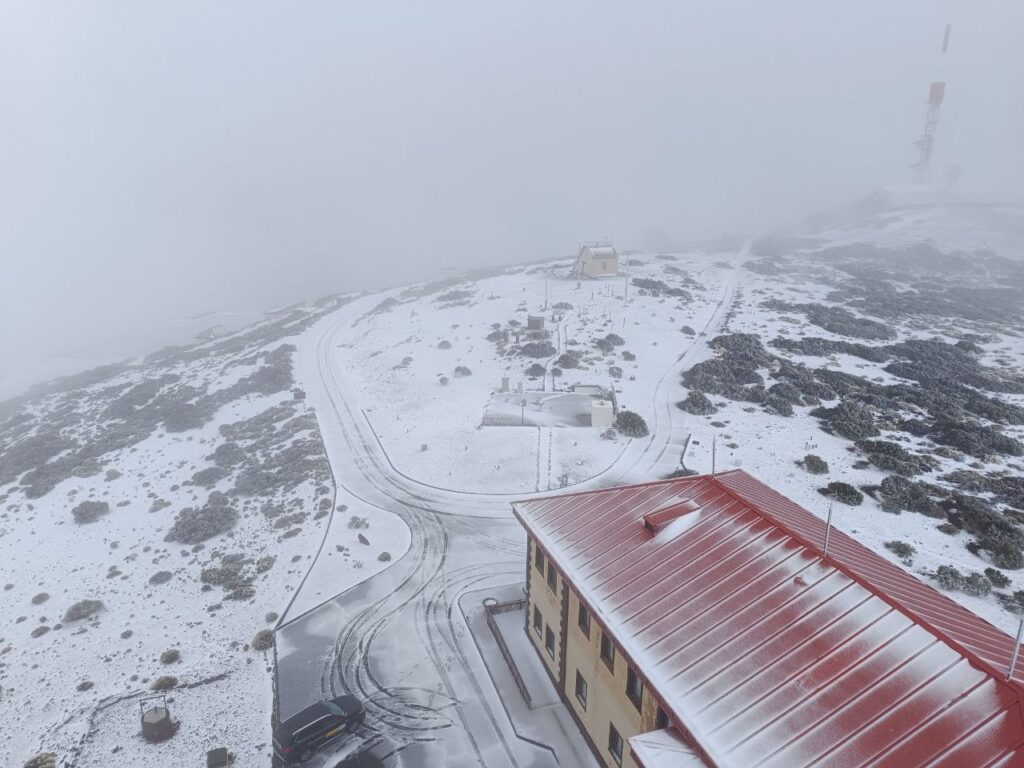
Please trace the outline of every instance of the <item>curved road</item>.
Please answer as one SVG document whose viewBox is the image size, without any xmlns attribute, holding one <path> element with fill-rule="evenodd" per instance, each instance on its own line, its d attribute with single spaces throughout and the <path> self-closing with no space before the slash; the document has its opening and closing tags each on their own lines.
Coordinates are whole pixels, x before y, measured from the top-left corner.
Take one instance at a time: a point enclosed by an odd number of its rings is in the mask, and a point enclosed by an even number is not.
<svg viewBox="0 0 1024 768">
<path fill-rule="evenodd" d="M 401 474 L 391 463 L 351 392 L 332 353 L 360 316 L 379 301 L 379 295 L 355 300 L 314 327 L 304 338 L 298 361 L 310 404 L 315 405 L 338 488 L 366 504 L 399 515 L 411 531 L 409 552 L 387 569 L 279 628 L 277 677 L 280 712 L 284 718 L 317 699 L 352 692 L 367 704 L 366 745 L 388 765 L 477 765 L 492 768 L 558 765 L 550 751 L 516 736 L 489 677 L 481 665 L 457 602 L 462 594 L 522 581 L 525 536 L 511 514 L 510 501 L 540 494 L 477 494 L 436 487 Z M 701 335 L 660 378 L 651 407 L 650 438 L 632 441 L 612 466 L 573 491 L 662 477 L 677 468 L 686 437 L 684 413 L 673 406 L 680 374 L 709 354 Z M 735 295 L 738 269 L 728 275 L 719 301 L 702 334 L 712 338 L 721 328 Z M 335 765 L 336 757 L 313 763 Z"/>
</svg>

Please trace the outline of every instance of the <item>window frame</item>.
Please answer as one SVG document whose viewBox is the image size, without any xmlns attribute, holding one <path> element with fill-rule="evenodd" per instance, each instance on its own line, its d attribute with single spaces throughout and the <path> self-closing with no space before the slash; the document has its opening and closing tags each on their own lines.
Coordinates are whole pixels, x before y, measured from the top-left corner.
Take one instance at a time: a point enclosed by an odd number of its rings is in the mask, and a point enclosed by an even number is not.
<svg viewBox="0 0 1024 768">
<path fill-rule="evenodd" d="M 632 665 L 629 665 L 627 669 L 627 677 L 625 690 L 627 697 L 633 704 L 637 711 L 642 711 L 642 703 L 644 688 L 644 684 L 643 680 Z"/>
<path fill-rule="evenodd" d="M 538 605 L 533 605 L 533 628 L 537 635 L 541 637 L 543 625 L 543 617 Z"/>
<path fill-rule="evenodd" d="M 655 730 L 661 730 L 669 727 L 671 723 L 670 719 L 666 711 L 659 705 L 657 709 L 655 724 Z"/>
<path fill-rule="evenodd" d="M 580 600 L 578 610 L 577 624 L 580 630 L 588 639 L 590 638 L 591 616 L 589 609 Z"/>
<path fill-rule="evenodd" d="M 607 747 L 609 752 L 612 756 L 616 764 L 621 766 L 622 762 L 622 756 L 624 749 L 624 740 L 619 732 L 610 721 L 609 726 L 608 743 Z"/>
<path fill-rule="evenodd" d="M 587 709 L 588 689 L 588 684 L 586 680 L 577 668 L 576 673 L 574 691 L 575 697 L 584 711 Z M 582 689 L 582 697 L 581 694 L 581 687 Z"/>
<path fill-rule="evenodd" d="M 545 554 L 538 544 L 535 541 L 534 546 L 534 564 L 537 570 L 542 574 L 545 572 L 546 559 Z"/>
<path fill-rule="evenodd" d="M 553 661 L 555 657 L 556 640 L 555 635 L 550 626 L 546 624 L 545 629 L 544 641 L 545 649 Z"/>
<path fill-rule="evenodd" d="M 600 656 L 601 660 L 610 671 L 614 672 L 616 650 L 614 641 L 607 631 L 602 630 L 600 649 Z M 611 650 L 607 656 L 605 652 L 606 646 Z"/>
<path fill-rule="evenodd" d="M 549 558 L 547 566 L 547 585 L 550 590 L 557 593 L 558 581 L 558 573 L 550 559 Z"/>
</svg>

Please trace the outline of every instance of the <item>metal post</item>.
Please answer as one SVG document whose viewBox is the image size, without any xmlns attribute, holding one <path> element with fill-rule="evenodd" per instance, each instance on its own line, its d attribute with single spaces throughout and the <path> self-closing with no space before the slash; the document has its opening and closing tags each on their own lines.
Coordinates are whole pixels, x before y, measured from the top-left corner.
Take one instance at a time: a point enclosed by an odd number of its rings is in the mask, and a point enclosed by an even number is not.
<svg viewBox="0 0 1024 768">
<path fill-rule="evenodd" d="M 712 455 L 712 468 L 711 475 L 715 477 L 716 471 L 716 454 L 717 438 L 713 436 Z"/>
<path fill-rule="evenodd" d="M 1022 616 L 1018 629 L 1015 642 L 1014 649 L 1011 659 L 1006 679 L 1011 681 L 1019 655 L 1022 639 L 1022 635 L 1024 635 L 1024 616 Z"/>
<path fill-rule="evenodd" d="M 822 555 L 823 558 L 827 556 L 831 528 L 833 508 L 833 504 L 830 502 L 828 509 Z"/>
</svg>

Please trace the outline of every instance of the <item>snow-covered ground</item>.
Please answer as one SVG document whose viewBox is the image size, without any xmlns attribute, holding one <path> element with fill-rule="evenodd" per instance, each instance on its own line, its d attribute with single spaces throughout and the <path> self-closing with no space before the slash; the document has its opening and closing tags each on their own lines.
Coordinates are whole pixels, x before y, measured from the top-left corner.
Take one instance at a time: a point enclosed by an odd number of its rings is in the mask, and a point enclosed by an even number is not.
<svg viewBox="0 0 1024 768">
<path fill-rule="evenodd" d="M 274 629 L 286 611 L 295 616 L 381 570 L 409 546 L 405 525 L 371 526 L 357 501 L 335 493 L 313 412 L 292 392 L 287 354 L 274 354 L 332 306 L 299 308 L 284 321 L 275 316 L 243 334 L 160 354 L 149 360 L 54 385 L 5 404 L 0 412 L 0 476 L 22 480 L 0 485 L 0 550 L 4 587 L 0 595 L 0 703 L 7 725 L 0 736 L 1 763 L 20 766 L 36 753 L 54 752 L 61 766 L 161 766 L 194 764 L 213 747 L 227 746 L 242 765 L 269 764 L 269 725 L 273 703 L 273 650 L 253 650 L 256 633 Z M 181 725 L 175 738 L 157 746 L 140 737 L 139 704 L 164 677 L 170 710 Z M 217 513 L 173 534 L 187 507 Z M 84 619 L 66 613 L 81 601 L 97 601 Z"/>
<path fill-rule="evenodd" d="M 391 307 L 363 317 L 339 334 L 333 352 L 340 367 L 351 374 L 349 385 L 396 469 L 418 480 L 445 488 L 488 493 L 520 493 L 555 489 L 588 479 L 610 465 L 622 453 L 627 437 L 602 437 L 603 429 L 594 427 L 481 426 L 492 395 L 500 390 L 504 376 L 514 390 L 521 383 L 525 390 L 565 390 L 574 384 L 592 384 L 615 390 L 619 407 L 633 410 L 650 420 L 654 390 L 661 378 L 711 318 L 731 272 L 730 255 L 699 252 L 682 256 L 647 254 L 630 256 L 630 279 L 654 279 L 689 296 L 654 295 L 631 284 L 627 303 L 625 277 L 578 281 L 564 276 L 566 265 L 544 265 L 508 270 L 506 274 L 447 286 L 411 299 L 399 289 L 381 298 L 397 300 Z M 487 336 L 500 329 L 511 334 L 509 346 L 530 340 L 526 328 L 528 315 L 542 316 L 554 353 L 535 358 L 504 351 Z M 564 351 L 577 349 L 589 358 L 578 368 L 563 368 L 559 377 L 549 375 Z M 594 343 L 612 333 L 624 342 L 603 353 Z M 526 371 L 535 363 L 547 368 L 546 375 L 528 376 Z"/>
<path fill-rule="evenodd" d="M 530 494 L 578 484 L 649 480 L 675 469 L 709 471 L 714 443 L 718 468 L 742 467 L 821 516 L 829 504 L 817 488 L 834 480 L 872 489 L 890 474 L 870 464 L 849 439 L 826 433 L 806 402 L 784 417 L 763 404 L 709 394 L 716 412 L 700 416 L 665 406 L 690 395 L 678 374 L 717 354 L 707 344 L 718 334 L 753 334 L 774 359 L 881 383 L 914 383 L 852 354 L 809 355 L 771 346 L 772 340 L 810 337 L 880 346 L 911 340 L 969 341 L 978 364 L 1012 378 L 1021 375 L 1024 333 L 1021 323 L 915 315 L 886 321 L 894 337 L 867 343 L 812 324 L 806 311 L 763 306 L 842 305 L 850 276 L 815 255 L 828 246 L 863 243 L 896 250 L 929 241 L 940 251 L 1020 258 L 1020 209 L 981 207 L 876 212 L 857 222 L 819 228 L 802 241 L 765 246 L 782 254 L 781 269 L 760 251 L 631 255 L 628 277 L 580 282 L 565 277 L 566 264 L 533 265 L 297 307 L 232 336 L 156 355 L 0 404 L 0 556 L 5 575 L 0 600 L 0 700 L 8 725 L 0 736 L 0 750 L 15 767 L 42 750 L 56 752 L 62 766 L 193 764 L 211 747 L 225 745 L 246 765 L 268 764 L 273 652 L 251 649 L 256 633 L 296 620 L 360 582 L 390 622 L 400 610 L 417 614 L 424 585 L 392 585 L 382 578 L 395 571 L 426 579 L 450 566 L 447 545 L 416 540 L 433 531 L 456 537 L 468 585 L 505 576 L 484 567 L 489 558 L 514 575 L 520 542 L 503 494 Z M 483 426 L 484 412 L 506 376 L 512 389 L 563 391 L 577 383 L 613 389 L 617 405 L 645 418 L 663 455 L 640 457 L 647 440 L 592 426 Z M 834 503 L 834 523 L 898 563 L 885 543 L 898 540 L 916 548 L 904 565 L 928 578 L 941 564 L 976 573 L 991 565 L 990 554 L 965 548 L 973 535 L 918 513 L 887 514 L 869 493 L 858 507 Z M 879 437 L 939 463 L 914 479 L 951 491 L 943 475 L 955 470 L 1024 474 L 1020 457 L 937 452 L 931 436 L 912 436 L 881 420 Z M 161 675 L 178 679 L 167 695 L 181 730 L 164 746 L 148 745 L 138 737 L 138 704 Z M 377 636 L 372 610 L 359 613 L 362 630 L 337 650 L 340 682 L 366 641 L 406 643 L 417 639 Z M 995 596 L 951 595 L 1008 632 L 1017 621 Z M 941 268 L 900 277 L 896 262 L 890 280 L 902 291 L 944 286 Z M 812 475 L 795 463 L 810 452 L 827 461 L 827 475 Z M 1024 570 L 1005 569 L 1004 598 L 1024 588 Z M 82 599 L 103 602 L 86 618 L 64 617 Z M 981 424 L 1024 442 L 1024 424 Z M 1024 394 L 984 392 L 994 400 L 1024 408 Z M 341 623 L 359 606 L 341 600 L 329 608 Z M 528 317 L 544 317 L 544 333 L 527 332 Z M 437 631 L 434 613 L 422 618 L 425 636 Z M 451 600 L 459 593 L 445 583 L 430 586 Z M 409 659 L 430 682 L 434 667 Z M 572 421 L 540 412 L 545 424 Z M 453 654 L 461 635 L 450 628 Z M 759 368 L 769 385 L 775 371 Z"/>
</svg>

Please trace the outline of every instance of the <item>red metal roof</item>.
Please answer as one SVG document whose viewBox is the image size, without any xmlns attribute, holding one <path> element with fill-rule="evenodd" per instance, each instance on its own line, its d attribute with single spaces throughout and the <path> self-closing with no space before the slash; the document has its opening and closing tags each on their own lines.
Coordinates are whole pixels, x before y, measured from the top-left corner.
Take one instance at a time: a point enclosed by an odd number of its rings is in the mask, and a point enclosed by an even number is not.
<svg viewBox="0 0 1024 768">
<path fill-rule="evenodd" d="M 1020 703 L 1024 675 L 1018 670 L 1011 682 L 1004 681 L 1014 639 L 836 529 L 831 532 L 827 558 L 821 558 L 825 522 L 745 473 L 738 471 L 517 502 L 513 509 L 671 713 L 676 726 L 707 762 L 722 768 L 796 768 L 800 766 L 1024 766 L 1024 728 Z M 645 527 L 644 515 L 676 505 L 691 498 L 698 508 L 675 517 L 654 532 Z"/>
</svg>

